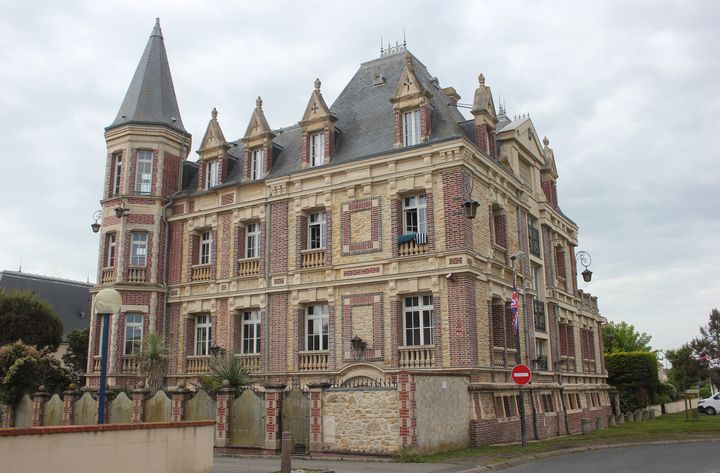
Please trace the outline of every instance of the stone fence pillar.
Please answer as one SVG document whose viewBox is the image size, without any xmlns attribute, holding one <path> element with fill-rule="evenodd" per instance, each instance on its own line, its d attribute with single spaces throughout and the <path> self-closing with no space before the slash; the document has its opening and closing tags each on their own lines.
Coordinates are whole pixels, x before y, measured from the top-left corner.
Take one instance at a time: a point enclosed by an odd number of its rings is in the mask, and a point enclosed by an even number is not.
<svg viewBox="0 0 720 473">
<path fill-rule="evenodd" d="M 281 446 L 281 435 L 282 413 L 283 394 L 286 384 L 264 384 L 265 392 L 265 407 L 266 413 L 265 436 L 265 450 L 278 451 Z"/>
<path fill-rule="evenodd" d="M 80 397 L 80 392 L 77 390 L 77 386 L 73 383 L 69 385 L 69 386 L 67 391 L 63 392 L 62 401 L 63 399 L 63 404 L 62 425 L 72 425 L 73 420 L 74 406 L 74 402 Z"/>
<path fill-rule="evenodd" d="M 184 420 L 185 416 L 185 405 L 191 392 L 190 390 L 186 388 L 184 382 L 178 384 L 177 388 L 171 392 L 172 403 L 171 414 L 171 420 L 174 422 L 180 422 Z"/>
<path fill-rule="evenodd" d="M 323 448 L 323 410 L 322 401 L 323 391 L 331 386 L 329 383 L 323 382 L 318 383 L 309 384 L 310 392 L 310 444 L 309 446 L 310 452 L 320 452 Z"/>
<path fill-rule="evenodd" d="M 47 393 L 44 386 L 40 386 L 37 392 L 33 394 L 33 408 L 32 421 L 31 425 L 34 427 L 40 426 L 42 425 L 44 406 L 50 397 L 50 394 Z"/>
<path fill-rule="evenodd" d="M 145 385 L 143 381 L 140 381 L 137 386 L 137 388 L 131 391 L 132 398 L 132 402 L 131 423 L 142 423 L 144 420 L 144 408 L 146 399 L 149 391 L 145 389 Z"/>
<path fill-rule="evenodd" d="M 216 412 L 215 447 L 225 447 L 228 443 L 229 432 L 231 419 L 232 405 L 234 397 L 234 389 L 231 388 L 228 380 L 223 380 L 221 387 L 218 391 L 217 395 Z"/>
<path fill-rule="evenodd" d="M 0 428 L 8 428 L 12 427 L 13 423 L 13 407 L 9 405 L 0 404 Z"/>
</svg>

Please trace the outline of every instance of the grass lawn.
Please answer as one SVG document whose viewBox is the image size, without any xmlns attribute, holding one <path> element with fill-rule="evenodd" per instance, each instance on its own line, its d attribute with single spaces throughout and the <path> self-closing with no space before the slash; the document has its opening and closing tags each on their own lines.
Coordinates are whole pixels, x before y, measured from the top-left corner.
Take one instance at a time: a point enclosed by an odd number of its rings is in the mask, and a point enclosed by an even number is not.
<svg viewBox="0 0 720 473">
<path fill-rule="evenodd" d="M 463 463 L 472 459 L 473 462 L 496 463 L 521 456 L 546 452 L 601 445 L 628 444 L 642 442 L 706 439 L 720 439 L 720 415 L 708 416 L 702 414 L 696 419 L 689 415 L 690 420 L 686 420 L 684 413 L 660 416 L 653 420 L 626 423 L 607 429 L 594 431 L 589 435 L 573 435 L 546 440 L 529 442 L 525 448 L 518 445 L 490 446 L 471 448 L 423 456 L 402 456 L 401 461 L 443 463 Z M 528 425 L 528 431 L 532 432 L 532 428 Z"/>
</svg>

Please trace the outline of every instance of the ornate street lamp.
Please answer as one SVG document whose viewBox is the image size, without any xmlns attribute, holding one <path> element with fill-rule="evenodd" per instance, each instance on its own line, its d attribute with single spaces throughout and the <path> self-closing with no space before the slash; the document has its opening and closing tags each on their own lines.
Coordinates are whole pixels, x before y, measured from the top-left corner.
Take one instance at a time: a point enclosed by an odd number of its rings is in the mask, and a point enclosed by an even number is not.
<svg viewBox="0 0 720 473">
<path fill-rule="evenodd" d="M 477 214 L 477 209 L 480 205 L 478 201 L 467 199 L 461 204 L 463 208 L 466 218 L 470 219 L 474 219 Z"/>
<path fill-rule="evenodd" d="M 95 223 L 91 224 L 91 228 L 94 233 L 98 233 L 101 227 L 100 221 L 102 216 L 102 210 L 98 210 L 94 212 L 93 217 L 94 222 Z"/>
<path fill-rule="evenodd" d="M 117 218 L 121 218 L 129 214 L 130 210 L 126 208 L 122 207 L 122 205 L 120 206 L 115 208 L 114 210 Z"/>
<path fill-rule="evenodd" d="M 218 345 L 211 345 L 209 348 L 210 352 L 213 357 L 221 356 L 225 353 L 225 349 L 222 347 Z"/>
<path fill-rule="evenodd" d="M 587 268 L 591 263 L 591 258 L 590 254 L 584 251 L 580 251 L 576 254 L 576 258 L 585 269 L 581 274 L 585 282 L 591 282 L 593 272 Z"/>
<path fill-rule="evenodd" d="M 350 341 L 351 343 L 351 349 L 356 360 L 360 358 L 367 349 L 367 342 L 366 342 L 356 334 Z"/>
</svg>

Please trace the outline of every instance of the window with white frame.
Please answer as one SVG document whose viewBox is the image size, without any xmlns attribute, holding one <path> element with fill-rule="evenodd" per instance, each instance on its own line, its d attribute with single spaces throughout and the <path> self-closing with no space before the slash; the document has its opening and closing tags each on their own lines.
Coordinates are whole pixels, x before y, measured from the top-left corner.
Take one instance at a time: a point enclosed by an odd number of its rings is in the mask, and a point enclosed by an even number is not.
<svg viewBox="0 0 720 473">
<path fill-rule="evenodd" d="M 245 258 L 250 259 L 257 258 L 259 255 L 259 241 L 260 237 L 259 224 L 257 223 L 249 223 L 246 228 L 246 233 Z"/>
<path fill-rule="evenodd" d="M 194 354 L 198 356 L 210 355 L 210 350 L 212 338 L 212 324 L 210 315 L 198 315 L 195 320 L 195 349 Z"/>
<path fill-rule="evenodd" d="M 129 313 L 125 317 L 125 340 L 124 353 L 126 355 L 135 355 L 139 353 L 143 337 L 143 314 Z"/>
<path fill-rule="evenodd" d="M 412 233 L 427 234 L 427 198 L 425 194 L 408 196 L 403 199 L 403 226 L 405 234 Z"/>
<path fill-rule="evenodd" d="M 115 267 L 116 250 L 117 246 L 116 237 L 116 233 L 107 233 L 106 236 L 106 247 L 105 268 Z"/>
<path fill-rule="evenodd" d="M 199 258 L 199 265 L 208 265 L 211 263 L 212 245 L 212 234 L 209 230 L 201 233 L 200 239 Z"/>
<path fill-rule="evenodd" d="M 324 164 L 325 158 L 325 135 L 324 131 L 319 133 L 315 133 L 310 136 L 310 162 L 311 166 L 318 166 Z"/>
<path fill-rule="evenodd" d="M 212 161 L 208 161 L 206 165 L 205 188 L 208 189 L 219 184 L 219 160 L 214 160 Z"/>
<path fill-rule="evenodd" d="M 147 262 L 147 248 L 148 234 L 144 232 L 131 232 L 130 264 L 131 266 L 142 267 L 146 266 Z"/>
<path fill-rule="evenodd" d="M 420 109 L 413 110 L 403 113 L 403 145 L 408 146 L 415 145 L 420 143 Z"/>
<path fill-rule="evenodd" d="M 141 150 L 137 152 L 136 174 L 135 179 L 135 194 L 151 194 L 152 174 L 153 155 L 152 151 Z"/>
<path fill-rule="evenodd" d="M 308 241 L 309 249 L 319 249 L 326 248 L 327 244 L 327 220 L 325 212 L 317 212 L 309 215 L 308 224 Z"/>
<path fill-rule="evenodd" d="M 306 350 L 311 351 L 328 350 L 329 328 L 329 310 L 328 305 L 309 305 L 306 309 Z"/>
<path fill-rule="evenodd" d="M 120 190 L 122 173 L 122 155 L 119 153 L 115 153 L 113 156 L 113 171 L 112 190 L 111 195 L 116 196 L 120 194 Z"/>
<path fill-rule="evenodd" d="M 251 154 L 251 158 L 250 179 L 255 180 L 262 178 L 264 174 L 265 148 L 260 148 L 252 151 Z"/>
<path fill-rule="evenodd" d="M 243 313 L 242 324 L 242 354 L 255 354 L 260 352 L 260 319 L 258 311 L 255 310 L 251 311 L 246 311 Z"/>
<path fill-rule="evenodd" d="M 433 295 L 423 295 L 418 296 L 405 297 L 404 302 L 404 318 L 403 322 L 404 330 L 405 346 L 433 345 L 434 318 Z"/>
</svg>

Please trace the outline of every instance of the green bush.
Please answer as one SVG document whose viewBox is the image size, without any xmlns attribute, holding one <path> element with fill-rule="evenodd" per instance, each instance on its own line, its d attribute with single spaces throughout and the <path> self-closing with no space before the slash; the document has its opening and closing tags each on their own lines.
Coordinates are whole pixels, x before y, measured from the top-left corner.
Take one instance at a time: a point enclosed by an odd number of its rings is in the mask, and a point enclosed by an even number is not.
<svg viewBox="0 0 720 473">
<path fill-rule="evenodd" d="M 62 366 L 59 361 L 45 354 L 41 353 L 33 347 L 18 341 L 12 344 L 0 347 L 0 403 L 12 405 L 19 401 L 23 394 L 35 392 L 40 386 L 44 386 L 49 393 L 65 391 L 71 381 L 70 372 Z"/>
<path fill-rule="evenodd" d="M 620 392 L 620 409 L 624 412 L 645 407 L 651 403 L 656 394 L 659 385 L 656 355 L 651 352 L 621 352 L 605 355 L 606 365 L 608 372 L 608 383 L 618 388 Z"/>
<path fill-rule="evenodd" d="M 0 291 L 0 337 L 0 346 L 21 340 L 40 349 L 47 347 L 54 351 L 61 344 L 63 331 L 63 324 L 50 305 L 29 291 Z"/>
</svg>

